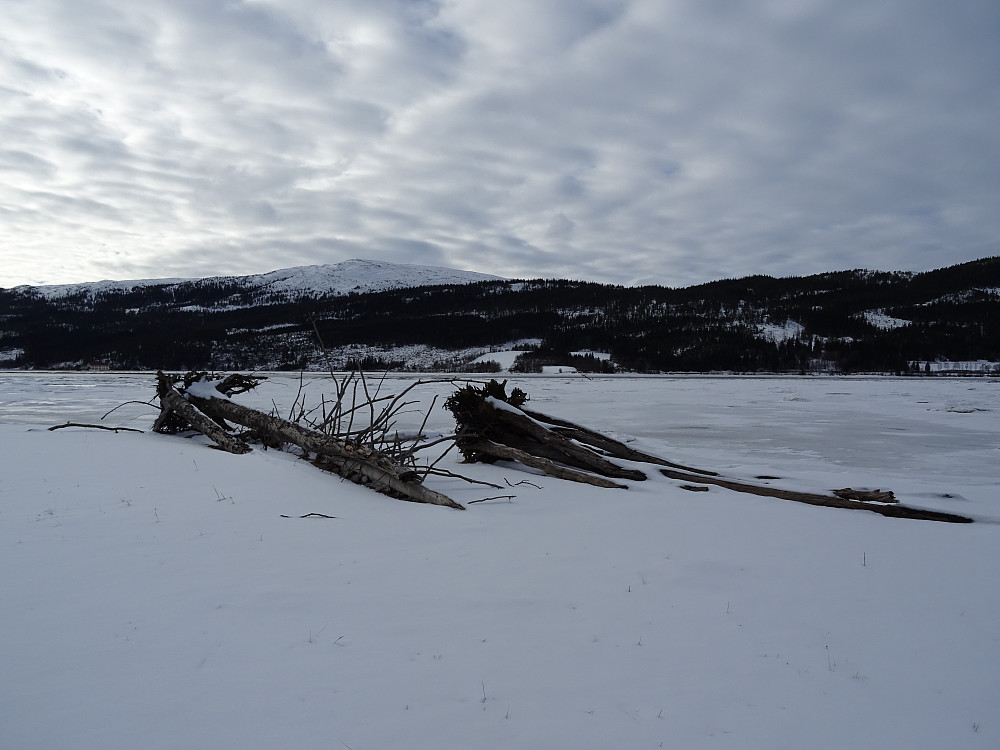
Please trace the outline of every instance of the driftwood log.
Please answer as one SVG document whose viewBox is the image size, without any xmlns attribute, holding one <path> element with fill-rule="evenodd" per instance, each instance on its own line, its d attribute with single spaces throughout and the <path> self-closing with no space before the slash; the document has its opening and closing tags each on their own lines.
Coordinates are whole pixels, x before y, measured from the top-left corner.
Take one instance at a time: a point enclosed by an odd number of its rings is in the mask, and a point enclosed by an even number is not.
<svg viewBox="0 0 1000 750">
<path fill-rule="evenodd" d="M 344 441 L 294 423 L 244 406 L 232 401 L 227 393 L 215 389 L 191 388 L 193 384 L 206 382 L 197 380 L 190 384 L 183 394 L 177 390 L 171 378 L 160 372 L 157 376 L 162 409 L 180 417 L 193 428 L 209 437 L 220 448 L 229 452 L 242 454 L 252 450 L 244 440 L 225 429 L 226 420 L 248 428 L 251 435 L 268 445 L 293 444 L 307 453 L 316 454 L 319 465 L 349 479 L 362 478 L 374 484 L 376 488 L 401 499 L 461 509 L 465 508 L 447 496 L 423 486 L 415 473 L 397 465 L 376 451 Z"/>
<path fill-rule="evenodd" d="M 558 478 L 615 488 L 628 487 L 611 480 L 615 478 L 638 480 L 647 478 L 641 471 L 619 466 L 608 460 L 608 456 L 622 460 L 658 466 L 665 477 L 686 482 L 680 487 L 693 491 L 706 491 L 712 485 L 743 493 L 779 498 L 813 505 L 854 510 L 864 510 L 890 517 L 969 524 L 973 520 L 953 513 L 900 506 L 892 491 L 839 489 L 827 494 L 799 492 L 725 478 L 715 472 L 684 466 L 634 449 L 607 436 L 577 424 L 524 408 L 529 396 L 518 388 L 506 394 L 506 384 L 492 380 L 481 387 L 467 386 L 449 398 L 445 405 L 454 415 L 459 427 L 458 445 L 467 461 L 514 460 Z"/>
<path fill-rule="evenodd" d="M 696 475 L 669 469 L 660 469 L 662 474 L 672 479 L 715 485 L 734 491 L 761 496 L 778 498 L 813 505 L 853 510 L 864 510 L 890 517 L 957 523 L 973 523 L 972 519 L 964 516 L 938 511 L 910 507 L 902 505 L 847 499 L 837 493 L 863 495 L 868 493 L 851 490 L 834 491 L 833 495 L 826 495 L 794 491 L 747 483 L 715 476 Z M 685 489 L 694 489 L 690 485 Z M 893 502 L 898 503 L 893 496 Z"/>
<path fill-rule="evenodd" d="M 496 459 L 504 459 L 518 462 L 541 471 L 556 478 L 583 483 L 605 488 L 627 489 L 627 485 L 617 483 L 607 478 L 563 466 L 550 459 L 533 455 L 523 450 L 483 439 L 470 442 L 466 447 L 477 455 L 484 455 Z"/>
<path fill-rule="evenodd" d="M 505 383 L 492 380 L 481 387 L 466 385 L 446 400 L 445 407 L 455 416 L 458 437 L 457 444 L 466 461 L 491 463 L 497 460 L 515 460 L 561 478 L 606 487 L 627 488 L 626 484 L 603 482 L 598 478 L 644 481 L 647 477 L 642 471 L 617 465 L 590 447 L 579 443 L 544 423 L 534 415 L 529 415 L 520 408 L 527 399 L 527 395 L 515 387 L 508 396 Z M 612 442 L 609 437 L 599 436 L 603 441 Z"/>
<path fill-rule="evenodd" d="M 161 402 L 161 413 L 154 425 L 153 429 L 158 432 L 169 418 L 181 419 L 194 429 L 210 438 L 220 449 L 236 454 L 245 454 L 252 450 L 250 446 L 240 438 L 233 435 L 198 409 L 174 388 L 174 386 L 161 371 L 158 375 L 158 387 L 157 392 Z"/>
<path fill-rule="evenodd" d="M 671 462 L 660 457 L 638 451 L 614 439 L 586 427 L 532 410 L 522 409 L 525 415 L 545 425 L 565 438 L 589 445 L 619 459 L 668 467 L 708 476 L 718 476 L 715 472 L 694 468 Z"/>
<path fill-rule="evenodd" d="M 867 491 L 865 490 L 856 490 L 852 488 L 833 489 L 834 495 L 845 500 L 850 500 L 885 503 L 899 503 L 892 491 L 883 491 L 879 489 Z"/>
<path fill-rule="evenodd" d="M 628 488 L 620 483 L 605 481 L 601 478 L 643 481 L 647 478 L 643 471 L 614 464 L 609 458 L 667 467 L 707 476 L 717 476 L 714 472 L 682 465 L 634 449 L 608 436 L 578 424 L 524 408 L 528 395 L 515 387 L 508 396 L 505 383 L 492 380 L 479 388 L 469 385 L 461 389 L 446 401 L 445 406 L 455 416 L 459 436 L 458 445 L 467 461 L 490 462 L 501 459 L 517 461 L 559 478 L 613 488 Z M 570 467 L 578 471 L 568 472 L 565 467 Z"/>
<path fill-rule="evenodd" d="M 902 506 L 891 491 L 839 489 L 826 494 L 793 491 L 724 477 L 715 472 L 689 467 L 640 451 L 586 427 L 523 408 L 529 396 L 515 387 L 508 396 L 505 384 L 493 380 L 479 387 L 469 385 L 459 389 L 444 403 L 459 425 L 455 443 L 468 462 L 515 461 L 554 477 L 609 488 L 627 489 L 628 485 L 616 480 L 644 481 L 647 477 L 641 469 L 617 464 L 610 459 L 658 467 L 663 476 L 684 482 L 681 488 L 702 492 L 710 485 L 748 494 L 785 499 L 812 505 L 873 512 L 889 517 L 971 524 L 972 519 L 955 514 Z M 377 441 L 362 443 L 357 435 L 368 435 L 370 430 L 351 431 L 353 418 L 348 419 L 347 439 L 240 405 L 229 396 L 253 388 L 260 377 L 236 375 L 211 384 L 204 373 L 188 373 L 179 389 L 180 376 L 157 376 L 162 411 L 153 428 L 160 432 L 176 432 L 190 427 L 208 436 L 220 449 L 235 453 L 250 452 L 249 439 L 271 446 L 296 445 L 306 456 L 315 455 L 315 465 L 400 499 L 464 509 L 458 502 L 421 484 L 432 468 L 417 472 L 411 458 L 415 448 L 393 453 L 377 449 L 384 444 Z M 391 425 L 392 407 L 372 423 Z M 247 429 L 243 434 L 234 434 L 229 422 Z M 411 463 L 400 463 L 405 455 Z M 352 416 L 357 406 L 345 413 Z"/>
<path fill-rule="evenodd" d="M 349 477 L 356 473 L 399 494 L 405 499 L 460 509 L 465 508 L 446 496 L 403 477 L 400 468 L 376 452 L 335 439 L 285 420 L 243 406 L 223 397 L 207 399 L 190 397 L 191 401 L 205 413 L 217 416 L 247 427 L 263 439 L 293 444 L 305 451 L 323 457 L 324 469 L 328 466 L 341 475 Z"/>
</svg>

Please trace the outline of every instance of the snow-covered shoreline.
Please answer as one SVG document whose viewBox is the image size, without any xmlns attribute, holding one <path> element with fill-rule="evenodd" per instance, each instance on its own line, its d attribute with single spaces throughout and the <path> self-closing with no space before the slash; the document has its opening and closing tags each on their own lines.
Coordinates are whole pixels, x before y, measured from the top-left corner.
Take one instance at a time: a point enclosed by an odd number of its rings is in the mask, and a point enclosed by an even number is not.
<svg viewBox="0 0 1000 750">
<path fill-rule="evenodd" d="M 44 428 L 67 421 L 98 421 L 112 406 L 152 396 L 152 374 L 0 373 L 0 588 L 4 625 L 0 635 L 0 746 L 13 748 L 340 747 L 718 747 L 991 747 L 1000 741 L 995 705 L 1000 689 L 1000 591 L 990 583 L 1000 558 L 1000 387 L 995 379 L 814 377 L 510 377 L 532 396 L 531 407 L 600 429 L 671 459 L 741 477 L 780 476 L 777 485 L 815 490 L 848 485 L 892 488 L 903 503 L 966 513 L 981 522 L 963 526 L 900 520 L 741 495 L 718 488 L 695 494 L 656 476 L 620 492 L 568 484 L 501 466 L 450 467 L 501 483 L 531 480 L 509 491 L 517 498 L 476 504 L 464 513 L 393 501 L 323 474 L 282 452 L 224 455 L 198 441 L 158 435 Z M 298 376 L 276 375 L 257 393 L 236 397 L 249 405 L 289 407 L 298 389 Z M 104 423 L 148 428 L 156 410 L 129 403 Z M 437 487 L 463 501 L 489 496 L 491 491 L 442 479 Z M 450 418 L 438 407 L 428 429 L 447 432 Z M 307 377 L 309 396 L 318 396 L 324 379 Z M 438 383 L 419 395 L 448 392 Z M 297 518 L 317 511 L 337 518 Z"/>
</svg>

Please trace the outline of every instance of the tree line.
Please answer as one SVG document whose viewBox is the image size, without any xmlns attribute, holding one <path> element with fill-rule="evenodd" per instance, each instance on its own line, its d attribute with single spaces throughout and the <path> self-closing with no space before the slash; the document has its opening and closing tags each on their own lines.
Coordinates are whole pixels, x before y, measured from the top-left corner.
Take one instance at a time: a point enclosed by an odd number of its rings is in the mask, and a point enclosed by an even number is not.
<svg viewBox="0 0 1000 750">
<path fill-rule="evenodd" d="M 628 287 L 564 280 L 486 281 L 337 296 L 298 296 L 246 288 L 237 278 L 165 287 L 151 286 L 49 299 L 28 290 L 0 290 L 0 349 L 8 366 L 41 368 L 84 366 L 96 360 L 121 369 L 298 369 L 322 367 L 317 341 L 332 349 L 362 344 L 389 348 L 421 344 L 447 351 L 497 347 L 523 340 L 534 341 L 518 366 L 525 371 L 551 364 L 598 372 L 613 369 L 643 372 L 678 371 L 803 372 L 818 369 L 846 372 L 912 372 L 915 363 L 937 360 L 1000 360 L 1000 258 L 994 257 L 924 273 L 846 271 L 791 278 L 760 276 L 722 280 L 686 288 L 656 286 Z M 393 369 L 407 368 L 406 360 L 392 355 L 375 362 Z M 611 358 L 585 358 L 588 351 L 607 352 Z M 464 367 L 462 362 L 445 357 L 449 368 Z M 373 364 L 362 354 L 353 365 Z"/>
</svg>

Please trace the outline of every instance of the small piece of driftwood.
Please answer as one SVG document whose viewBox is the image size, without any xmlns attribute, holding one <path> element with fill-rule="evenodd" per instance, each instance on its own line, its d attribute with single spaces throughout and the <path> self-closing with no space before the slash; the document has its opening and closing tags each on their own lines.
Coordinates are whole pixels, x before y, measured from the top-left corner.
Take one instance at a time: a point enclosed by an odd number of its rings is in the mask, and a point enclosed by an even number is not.
<svg viewBox="0 0 1000 750">
<path fill-rule="evenodd" d="M 57 425 L 48 428 L 48 431 L 52 431 L 70 427 L 94 429 L 116 432 L 123 431 L 143 433 L 143 430 L 134 428 L 120 426 L 116 427 L 104 425 L 72 422 L 66 422 L 65 424 Z"/>
<path fill-rule="evenodd" d="M 833 489 L 833 494 L 845 500 L 851 500 L 867 502 L 892 503 L 899 503 L 892 491 L 883 491 L 879 489 L 869 491 L 863 490 L 855 490 L 851 488 Z"/>
</svg>

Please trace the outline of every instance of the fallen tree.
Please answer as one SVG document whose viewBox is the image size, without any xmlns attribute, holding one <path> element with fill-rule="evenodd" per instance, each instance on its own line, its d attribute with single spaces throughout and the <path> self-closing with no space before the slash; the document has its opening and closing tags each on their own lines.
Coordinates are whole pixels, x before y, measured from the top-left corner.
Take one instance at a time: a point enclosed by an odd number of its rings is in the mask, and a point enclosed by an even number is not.
<svg viewBox="0 0 1000 750">
<path fill-rule="evenodd" d="M 681 465 L 653 455 L 636 450 L 619 441 L 580 425 L 532 410 L 522 409 L 525 415 L 548 426 L 548 428 L 568 439 L 591 446 L 619 459 L 668 467 L 708 476 L 717 476 L 716 472 L 709 471 Z"/>
<path fill-rule="evenodd" d="M 785 499 L 813 505 L 876 512 L 883 516 L 969 524 L 973 519 L 949 513 L 900 505 L 891 491 L 844 488 L 825 494 L 795 491 L 724 477 L 715 472 L 686 466 L 635 449 L 592 429 L 525 408 L 529 396 L 518 388 L 506 393 L 506 382 L 469 383 L 455 391 L 444 403 L 458 424 L 455 435 L 420 444 L 426 415 L 416 437 L 403 441 L 394 429 L 399 411 L 415 402 L 405 400 L 409 390 L 428 381 L 416 381 L 398 395 L 380 395 L 381 383 L 371 389 L 363 373 L 332 378 L 336 388 L 336 398 L 307 410 L 301 387 L 287 419 L 243 406 L 230 397 L 256 387 L 262 376 L 232 375 L 215 382 L 205 373 L 169 376 L 159 371 L 156 385 L 162 409 L 153 430 L 170 433 L 193 429 L 210 438 L 218 448 L 238 455 L 252 451 L 251 443 L 280 448 L 293 445 L 320 468 L 399 499 L 463 509 L 460 504 L 422 483 L 431 474 L 471 479 L 434 467 L 447 450 L 433 463 L 418 467 L 415 457 L 418 450 L 443 442 L 455 444 L 467 462 L 513 461 L 553 477 L 607 488 L 628 489 L 627 481 L 646 481 L 647 474 L 635 464 L 656 467 L 663 476 L 683 482 L 681 488 L 703 492 L 709 485 L 743 493 Z"/>
<path fill-rule="evenodd" d="M 712 485 L 739 492 L 835 508 L 869 511 L 892 517 L 968 524 L 972 519 L 954 514 L 899 505 L 892 491 L 839 489 L 826 494 L 792 491 L 722 477 L 716 472 L 684 466 L 635 449 L 586 427 L 524 408 L 529 396 L 516 387 L 507 395 L 506 382 L 491 381 L 481 386 L 467 385 L 446 400 L 445 407 L 451 411 L 458 425 L 457 444 L 466 461 L 491 463 L 500 460 L 516 461 L 554 477 L 611 488 L 628 488 L 613 479 L 646 480 L 642 471 L 613 463 L 609 458 L 657 466 L 663 476 L 685 482 L 683 489 L 703 491 Z"/>
<path fill-rule="evenodd" d="M 623 467 L 610 461 L 602 455 L 545 424 L 543 415 L 529 415 L 520 408 L 528 399 L 527 394 L 515 387 L 509 396 L 506 392 L 506 382 L 492 380 L 480 387 L 470 384 L 458 390 L 446 400 L 445 406 L 456 419 L 458 448 L 467 461 L 491 463 L 502 459 L 519 461 L 561 478 L 594 484 L 594 475 L 605 478 L 644 481 L 647 477 L 641 470 Z M 571 472 L 551 468 L 560 464 L 579 471 Z M 542 465 L 533 459 L 546 459 L 549 463 Z M 624 488 L 628 485 L 613 484 L 603 485 Z M 614 442 L 609 438 L 601 436 L 602 441 Z"/>
<path fill-rule="evenodd" d="M 211 381 L 205 373 L 190 373 L 186 376 L 171 376 L 157 372 L 157 390 L 161 403 L 161 414 L 153 427 L 159 432 L 173 432 L 189 427 L 208 436 L 220 449 L 241 455 L 252 450 L 247 440 L 253 440 L 274 447 L 290 444 L 298 447 L 307 455 L 314 454 L 316 465 L 359 484 L 366 484 L 381 492 L 406 500 L 461 509 L 465 508 L 447 496 L 423 486 L 423 475 L 413 465 L 401 464 L 390 459 L 387 453 L 360 442 L 339 437 L 246 407 L 231 400 L 230 396 L 254 386 L 245 376 L 234 376 L 218 382 Z M 230 431 L 228 421 L 247 428 L 248 432 L 240 436 Z"/>
<path fill-rule="evenodd" d="M 890 517 L 958 523 L 972 523 L 970 518 L 946 512 L 901 506 L 891 492 L 853 490 L 849 488 L 833 491 L 831 495 L 795 491 L 748 483 L 716 476 L 697 475 L 669 469 L 660 469 L 665 477 L 702 485 L 709 484 L 743 493 L 789 500 L 806 504 L 852 510 L 864 510 Z M 852 497 L 869 497 L 869 500 L 849 499 Z M 684 487 L 688 489 L 700 489 L 696 485 Z"/>
<path fill-rule="evenodd" d="M 501 459 L 511 460 L 542 471 L 546 474 L 557 478 L 589 484 L 600 487 L 611 488 L 628 489 L 627 485 L 617 483 L 607 478 L 564 466 L 548 458 L 537 456 L 520 449 L 483 439 L 479 439 L 466 444 L 466 449 L 473 451 L 476 456 L 487 456 L 492 460 Z"/>
</svg>

